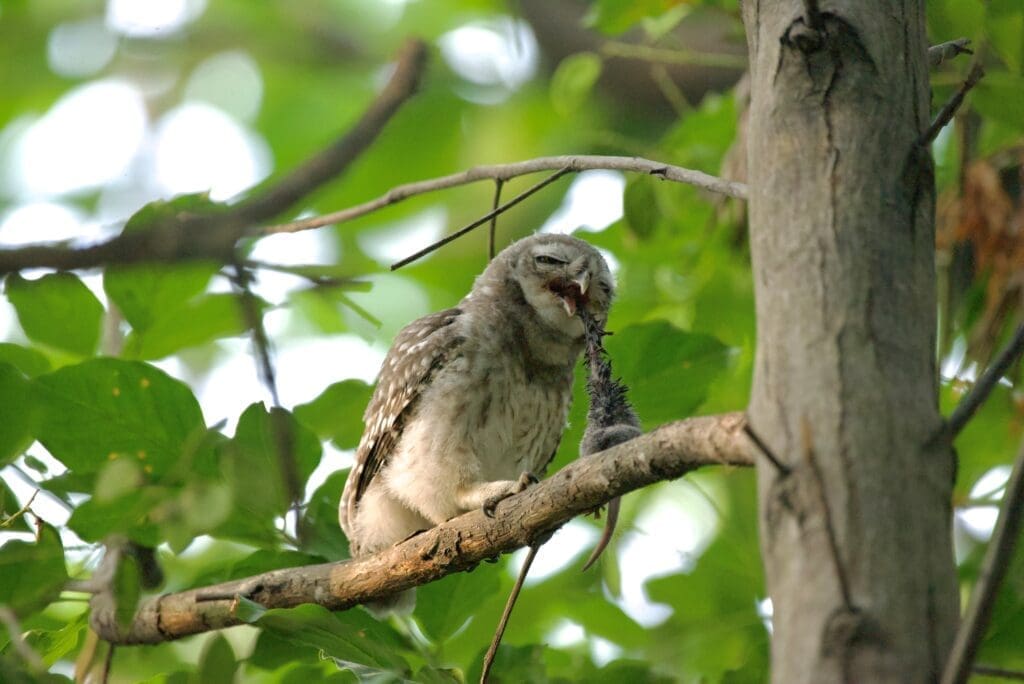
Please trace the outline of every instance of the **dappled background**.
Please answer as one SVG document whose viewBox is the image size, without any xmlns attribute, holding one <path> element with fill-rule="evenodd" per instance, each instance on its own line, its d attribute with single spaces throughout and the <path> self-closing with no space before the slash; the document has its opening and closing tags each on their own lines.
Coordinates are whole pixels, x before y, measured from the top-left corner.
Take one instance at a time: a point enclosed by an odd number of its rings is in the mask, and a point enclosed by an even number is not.
<svg viewBox="0 0 1024 684">
<path fill-rule="evenodd" d="M 641 156 L 742 180 L 743 72 L 745 43 L 735 1 L 319 0 L 252 3 L 245 0 L 0 0 L 0 245 L 6 248 L 48 240 L 87 244 L 118 233 L 143 204 L 196 192 L 227 203 L 296 166 L 348 129 L 385 83 L 394 56 L 409 35 L 427 39 L 432 59 L 420 90 L 353 167 L 280 220 L 326 213 L 378 197 L 393 186 L 487 164 L 574 153 Z M 176 270 L 143 301 L 130 300 L 133 274 L 81 273 L 81 284 L 61 281 L 62 304 L 40 297 L 36 271 L 9 277 L 0 317 L 0 408 L 18 419 L 30 378 L 53 391 L 73 383 L 84 359 L 100 355 L 147 361 L 163 373 L 144 376 L 180 414 L 229 436 L 239 448 L 218 465 L 182 468 L 108 456 L 102 423 L 67 402 L 62 415 L 81 415 L 83 442 L 51 454 L 26 431 L 0 429 L 0 521 L 31 500 L 31 512 L 5 526 L 4 540 L 32 539 L 36 517 L 58 528 L 70 576 L 86 577 L 100 559 L 99 541 L 115 532 L 158 547 L 167 592 L 348 554 L 334 514 L 374 376 L 394 333 L 416 317 L 457 303 L 488 259 L 486 226 L 395 273 L 387 266 L 489 211 L 495 187 L 486 182 L 411 199 L 340 226 L 263 238 L 248 245 L 281 399 L 303 432 L 299 462 L 306 489 L 302 509 L 289 511 L 272 457 L 255 447 L 268 401 L 229 279 L 213 265 Z M 496 670 L 513 680 L 761 681 L 767 668 L 771 609 L 760 578 L 753 473 L 710 469 L 628 495 L 614 544 L 592 571 L 578 572 L 603 522 L 584 518 L 566 525 L 542 550 L 509 627 Z M 609 171 L 592 171 L 565 177 L 499 218 L 498 247 L 536 231 L 576 233 L 604 251 L 620 283 L 607 346 L 647 428 L 689 415 L 740 409 L 746 404 L 754 351 L 754 308 L 743 207 L 685 186 Z M 1024 12 L 1013 2 L 929 2 L 932 43 L 968 35 L 990 69 L 961 118 L 938 139 L 941 401 L 947 411 L 1021 317 L 1024 230 L 1020 176 L 1024 102 Z M 476 670 L 521 559 L 517 555 L 422 588 L 414 618 L 378 626 L 360 608 L 331 619 L 331 640 L 311 638 L 301 615 L 286 629 L 241 628 L 160 646 L 117 650 L 111 679 L 127 681 L 198 669 L 223 682 L 236 670 L 247 680 L 319 679 L 345 666 L 364 675 L 392 671 L 446 682 L 447 669 Z M 1022 397 L 1008 381 L 959 440 L 956 541 L 965 587 L 971 584 L 1021 430 Z M 42 593 L 17 612 L 29 644 L 55 673 L 89 666 L 84 595 Z M 981 659 L 1024 667 L 1024 583 L 1011 576 Z M 576 456 L 586 403 L 580 388 L 555 469 Z M 935 73 L 935 101 L 943 100 L 963 77 L 967 60 Z M 0 659 L 0 679 L 23 666 L 9 644 Z M 0 584 L 25 570 L 0 556 Z M 505 185 L 506 199 L 540 179 L 522 178 Z M 388 646 L 368 647 L 353 636 L 368 631 Z"/>
</svg>

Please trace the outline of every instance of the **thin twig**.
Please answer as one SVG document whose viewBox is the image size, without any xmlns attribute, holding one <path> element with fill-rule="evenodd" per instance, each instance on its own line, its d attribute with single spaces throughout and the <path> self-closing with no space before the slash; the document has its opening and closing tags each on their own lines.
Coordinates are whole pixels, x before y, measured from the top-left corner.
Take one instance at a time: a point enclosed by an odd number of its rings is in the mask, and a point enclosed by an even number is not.
<svg viewBox="0 0 1024 684">
<path fill-rule="evenodd" d="M 31 268 L 53 268 L 65 270 L 93 268 L 115 263 L 168 262 L 202 259 L 231 262 L 238 239 L 252 232 L 253 225 L 270 220 L 329 180 L 342 174 L 377 137 L 392 115 L 415 91 L 426 62 L 426 47 L 421 41 L 409 41 L 399 54 L 397 65 L 387 85 L 354 126 L 329 147 L 283 178 L 226 211 L 215 213 L 182 213 L 143 231 L 124 233 L 104 242 L 80 248 L 55 243 L 0 250 L 0 274 Z"/>
<path fill-rule="evenodd" d="M 1024 681 L 1024 671 L 1019 671 L 991 666 L 981 665 L 976 665 L 972 667 L 972 672 L 976 674 L 1012 680 L 1017 680 Z"/>
<path fill-rule="evenodd" d="M 14 522 L 26 513 L 30 511 L 30 507 L 40 490 L 36 488 L 28 500 L 19 510 L 8 516 L 2 521 L 0 521 L 0 528 L 10 527 Z"/>
<path fill-rule="evenodd" d="M 1007 345 L 974 384 L 971 389 L 957 405 L 948 419 L 946 428 L 951 439 L 956 437 L 963 429 L 998 384 L 1000 380 L 1006 373 L 1020 358 L 1024 350 L 1024 322 L 1017 329 Z"/>
<path fill-rule="evenodd" d="M 505 631 L 512 611 L 516 603 L 528 573 L 540 548 L 540 544 L 530 545 L 513 588 L 508 598 L 491 643 L 483 661 L 480 683 L 485 684 L 493 664 L 496 654 Z"/>
<path fill-rule="evenodd" d="M 491 220 L 489 234 L 488 250 L 489 260 L 493 259 L 496 254 L 496 243 L 497 213 L 495 213 Z M 495 179 L 495 188 L 492 205 L 492 211 L 496 211 L 499 206 L 502 188 L 504 181 L 500 179 Z"/>
<path fill-rule="evenodd" d="M 269 428 L 277 452 L 280 474 L 284 482 L 288 500 L 293 507 L 301 501 L 302 487 L 294 457 L 294 441 L 287 415 L 279 410 L 281 406 L 271 354 L 269 341 L 263 322 L 263 318 L 258 301 L 251 289 L 252 274 L 242 266 L 240 254 L 233 265 L 234 275 L 232 279 L 244 317 L 247 326 L 250 330 L 258 374 L 269 393 L 274 404 L 269 416 Z"/>
<path fill-rule="evenodd" d="M 744 433 L 748 436 L 758 449 L 769 461 L 773 465 L 780 475 L 784 476 L 790 474 L 791 469 L 778 458 L 767 444 L 754 430 L 748 419 L 743 427 Z"/>
<path fill-rule="evenodd" d="M 396 186 L 377 198 L 349 208 L 319 216 L 261 228 L 258 233 L 264 235 L 295 232 L 343 223 L 379 210 L 415 196 L 486 180 L 509 180 L 516 177 L 544 171 L 552 171 L 566 168 L 575 173 L 590 170 L 612 170 L 650 175 L 672 181 L 691 185 L 708 191 L 746 200 L 748 190 L 746 184 L 727 180 L 698 171 L 638 157 L 591 155 L 565 155 L 539 158 L 504 164 L 479 166 L 451 175 Z"/>
<path fill-rule="evenodd" d="M 444 238 L 391 265 L 390 270 L 394 271 L 442 247 L 467 233 L 521 202 L 530 196 L 568 173 L 570 169 L 565 167 L 532 186 L 504 204 L 487 213 L 482 217 Z"/>
<path fill-rule="evenodd" d="M 931 144 L 942 130 L 953 118 L 968 92 L 979 82 L 984 75 L 984 70 L 980 63 L 975 63 L 971 69 L 966 79 L 950 99 L 938 113 L 928 129 L 924 132 L 919 140 L 919 145 L 925 147 Z"/>
<path fill-rule="evenodd" d="M 967 47 L 971 41 L 967 38 L 960 38 L 954 40 L 935 45 L 929 47 L 927 52 L 929 67 L 934 68 L 939 66 L 945 61 L 952 59 L 962 54 L 974 54 L 972 50 Z"/>
<path fill-rule="evenodd" d="M 838 541 L 835 533 L 833 520 L 829 503 L 825 488 L 825 482 L 816 457 L 809 423 L 805 418 L 802 422 L 802 436 L 804 455 L 816 482 L 816 489 L 819 495 L 826 535 L 829 545 L 837 580 L 842 596 L 844 607 L 848 612 L 852 612 L 854 608 L 848 579 L 841 559 Z"/>
<path fill-rule="evenodd" d="M 107 684 L 109 681 L 109 677 L 111 672 L 113 657 L 116 647 L 114 644 L 109 644 L 107 653 L 104 662 L 104 666 L 101 680 L 102 684 Z"/>
<path fill-rule="evenodd" d="M 979 646 L 987 629 L 998 591 L 1011 562 L 1015 545 L 1020 535 L 1024 510 L 1024 443 L 1022 443 L 1014 464 L 1003 499 L 995 529 L 989 542 L 978 579 L 959 627 L 941 680 L 943 684 L 962 684 L 967 681 Z"/>
</svg>

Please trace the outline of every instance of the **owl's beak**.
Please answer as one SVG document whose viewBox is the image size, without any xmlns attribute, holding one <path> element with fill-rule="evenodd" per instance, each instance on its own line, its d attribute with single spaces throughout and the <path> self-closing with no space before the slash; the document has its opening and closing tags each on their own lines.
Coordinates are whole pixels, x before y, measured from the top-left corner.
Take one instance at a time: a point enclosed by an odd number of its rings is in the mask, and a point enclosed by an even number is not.
<svg viewBox="0 0 1024 684">
<path fill-rule="evenodd" d="M 590 271 L 584 270 L 581 274 L 572 280 L 579 288 L 581 295 L 586 295 L 590 279 Z"/>
</svg>

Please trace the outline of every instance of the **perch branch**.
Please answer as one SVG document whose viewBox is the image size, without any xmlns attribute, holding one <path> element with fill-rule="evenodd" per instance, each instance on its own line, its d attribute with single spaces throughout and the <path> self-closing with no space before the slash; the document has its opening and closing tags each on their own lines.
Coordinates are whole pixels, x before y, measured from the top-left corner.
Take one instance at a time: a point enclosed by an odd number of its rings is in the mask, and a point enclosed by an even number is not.
<svg viewBox="0 0 1024 684">
<path fill-rule="evenodd" d="M 996 526 L 987 548 L 977 583 L 972 593 L 964 616 L 959 627 L 941 680 L 943 684 L 962 684 L 968 680 L 974 660 L 990 619 L 999 588 L 1011 562 L 1015 545 L 1020 535 L 1024 510 L 1024 444 L 1023 442 L 1007 485 Z"/>
<path fill-rule="evenodd" d="M 1024 324 L 1020 324 L 1010 341 L 991 364 L 977 380 L 971 389 L 955 408 L 949 418 L 946 428 L 951 439 L 959 434 L 1009 369 L 1018 361 L 1024 349 Z"/>
<path fill-rule="evenodd" d="M 313 602 L 332 610 L 343 610 L 474 567 L 483 560 L 530 544 L 575 517 L 628 492 L 659 481 L 677 478 L 703 465 L 719 464 L 752 466 L 742 413 L 734 413 L 676 421 L 604 452 L 579 459 L 525 492 L 500 503 L 496 517 L 490 519 L 481 511 L 472 511 L 372 556 L 349 561 L 278 570 L 209 587 L 148 598 L 142 602 L 132 624 L 126 630 L 118 627 L 110 593 L 98 594 L 92 600 L 91 626 L 105 639 L 116 644 L 158 643 L 241 623 L 227 598 L 242 594 L 268 608 L 285 608 Z"/>
<path fill-rule="evenodd" d="M 52 268 L 64 270 L 92 268 L 114 263 L 167 262 L 200 259 L 209 259 L 226 263 L 232 260 L 236 241 L 250 232 L 253 225 L 269 220 L 315 190 L 326 181 L 342 173 L 376 138 L 397 109 L 414 93 L 425 65 L 426 47 L 421 41 L 409 41 L 400 53 L 396 67 L 387 85 L 355 125 L 334 143 L 279 181 L 221 213 L 182 213 L 145 231 L 122 234 L 99 244 L 78 248 L 60 244 L 31 245 L 23 248 L 0 250 L 0 274 L 28 268 Z"/>
<path fill-rule="evenodd" d="M 565 156 L 543 157 L 505 164 L 479 166 L 451 175 L 396 186 L 376 199 L 346 209 L 319 216 L 265 227 L 260 230 L 263 235 L 296 232 L 342 223 L 368 214 L 415 196 L 485 180 L 496 180 L 504 182 L 516 177 L 544 171 L 555 171 L 565 168 L 574 173 L 589 170 L 613 170 L 650 175 L 742 199 L 747 198 L 747 185 L 727 180 L 698 171 L 637 157 L 589 155 L 567 155 Z"/>
</svg>

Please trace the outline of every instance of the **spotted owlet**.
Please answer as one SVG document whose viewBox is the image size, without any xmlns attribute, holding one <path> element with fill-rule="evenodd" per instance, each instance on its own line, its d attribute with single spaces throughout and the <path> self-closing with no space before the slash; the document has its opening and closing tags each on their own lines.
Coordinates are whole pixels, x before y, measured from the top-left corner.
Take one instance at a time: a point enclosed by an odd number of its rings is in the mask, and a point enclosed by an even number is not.
<svg viewBox="0 0 1024 684">
<path fill-rule="evenodd" d="M 384 361 L 374 393 L 364 415 L 365 429 L 357 450 L 355 464 L 342 493 L 339 517 L 354 556 L 370 554 L 477 507 L 491 513 L 497 501 L 520 491 L 544 471 L 554 455 L 566 424 L 575 365 L 584 345 L 584 325 L 576 311 L 582 306 L 603 323 L 613 296 L 613 279 L 606 263 L 597 250 L 581 240 L 563 235 L 536 235 L 518 241 L 499 253 L 476 280 L 471 292 L 455 307 L 415 320 L 398 334 Z M 410 593 L 393 609 L 411 608 Z"/>
</svg>

